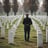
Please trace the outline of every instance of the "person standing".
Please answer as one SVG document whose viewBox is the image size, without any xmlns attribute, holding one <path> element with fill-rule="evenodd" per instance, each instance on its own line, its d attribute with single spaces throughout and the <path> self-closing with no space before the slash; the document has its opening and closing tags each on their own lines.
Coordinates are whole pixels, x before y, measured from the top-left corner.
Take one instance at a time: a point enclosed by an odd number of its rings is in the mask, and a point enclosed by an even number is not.
<svg viewBox="0 0 48 48">
<path fill-rule="evenodd" d="M 30 14 L 26 14 L 26 18 L 23 19 L 24 28 L 24 32 L 25 36 L 24 34 L 25 40 L 25 41 L 29 41 L 30 35 L 30 25 L 32 24 L 32 20 L 28 17 L 29 15 Z"/>
</svg>

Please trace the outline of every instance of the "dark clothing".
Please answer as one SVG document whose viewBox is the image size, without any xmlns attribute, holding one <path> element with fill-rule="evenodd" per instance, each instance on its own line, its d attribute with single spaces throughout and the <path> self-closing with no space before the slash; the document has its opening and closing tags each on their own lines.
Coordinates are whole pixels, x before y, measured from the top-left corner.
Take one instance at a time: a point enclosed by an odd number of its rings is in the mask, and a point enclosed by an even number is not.
<svg viewBox="0 0 48 48">
<path fill-rule="evenodd" d="M 24 26 L 24 30 L 25 30 L 29 31 L 30 30 L 30 26 L 32 23 L 32 22 L 30 18 L 25 18 L 23 21 Z"/>
<path fill-rule="evenodd" d="M 32 23 L 31 19 L 30 18 L 26 18 L 23 20 L 24 28 L 25 36 L 25 40 L 29 40 L 30 32 L 30 26 Z"/>
<path fill-rule="evenodd" d="M 30 31 L 28 31 L 24 30 L 24 34 L 26 42 L 27 41 L 29 41 L 30 35 Z"/>
</svg>

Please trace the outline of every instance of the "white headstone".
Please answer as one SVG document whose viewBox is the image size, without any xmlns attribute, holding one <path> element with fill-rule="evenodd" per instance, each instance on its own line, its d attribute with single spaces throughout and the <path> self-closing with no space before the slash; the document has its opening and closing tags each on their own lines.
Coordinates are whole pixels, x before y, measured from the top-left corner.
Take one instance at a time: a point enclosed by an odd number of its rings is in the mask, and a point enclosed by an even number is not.
<svg viewBox="0 0 48 48">
<path fill-rule="evenodd" d="M 9 43 L 14 44 L 14 35 L 13 31 L 9 31 L 8 36 L 8 43 L 11 44 Z"/>
<path fill-rule="evenodd" d="M 46 26 L 46 41 L 48 44 L 48 26 Z"/>
<path fill-rule="evenodd" d="M 0 19 L 0 27 L 2 27 L 2 23 Z"/>
<path fill-rule="evenodd" d="M 38 30 L 37 33 L 37 47 L 43 47 L 43 38 L 41 30 Z"/>
<path fill-rule="evenodd" d="M 1 37 L 3 37 L 4 39 L 5 35 L 5 27 L 3 25 L 1 28 Z"/>
<path fill-rule="evenodd" d="M 7 22 L 7 29 L 9 29 L 9 24 Z"/>
<path fill-rule="evenodd" d="M 12 26 L 12 21 L 11 24 Z"/>
</svg>

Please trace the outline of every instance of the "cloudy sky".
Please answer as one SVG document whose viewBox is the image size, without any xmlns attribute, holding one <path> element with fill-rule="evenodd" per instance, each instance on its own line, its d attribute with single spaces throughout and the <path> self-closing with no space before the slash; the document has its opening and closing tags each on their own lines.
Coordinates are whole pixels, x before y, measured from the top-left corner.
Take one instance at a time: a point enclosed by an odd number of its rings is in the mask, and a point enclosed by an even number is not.
<svg viewBox="0 0 48 48">
<path fill-rule="evenodd" d="M 24 0 L 19 0 L 17 1 L 21 3 L 19 4 L 23 4 L 23 2 Z M 39 2 L 42 2 L 44 0 L 39 0 Z M 4 0 L 0 0 L 2 2 Z M 9 0 L 11 1 L 13 0 Z"/>
<path fill-rule="evenodd" d="M 21 3 L 19 4 L 23 4 L 23 2 L 24 0 L 19 0 L 17 1 Z M 2 2 L 4 0 L 0 0 Z M 10 0 L 11 2 L 13 1 L 11 0 Z"/>
</svg>

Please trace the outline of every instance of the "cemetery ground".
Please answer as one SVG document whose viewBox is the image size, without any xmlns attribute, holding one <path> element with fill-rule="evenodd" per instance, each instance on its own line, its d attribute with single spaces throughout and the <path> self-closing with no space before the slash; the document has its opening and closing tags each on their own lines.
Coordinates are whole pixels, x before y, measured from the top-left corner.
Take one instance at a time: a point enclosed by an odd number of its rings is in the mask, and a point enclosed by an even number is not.
<svg viewBox="0 0 48 48">
<path fill-rule="evenodd" d="M 37 48 L 37 33 L 32 24 L 31 26 L 30 37 L 30 41 L 28 42 L 24 40 L 24 27 L 22 23 L 23 22 L 21 22 L 16 31 L 15 38 L 14 37 L 15 41 L 14 39 L 14 45 L 12 44 L 13 45 L 8 44 L 8 30 L 6 28 L 6 32 L 5 30 L 6 34 L 5 39 L 0 39 L 0 48 Z M 43 33 L 43 48 L 48 48 L 48 44 L 46 44 L 46 32 L 45 34 L 46 31 L 42 29 L 43 28 L 39 25 Z M 40 23 L 36 21 L 38 24 Z M 1 31 L 0 30 L 0 32 L 1 32 Z"/>
</svg>

